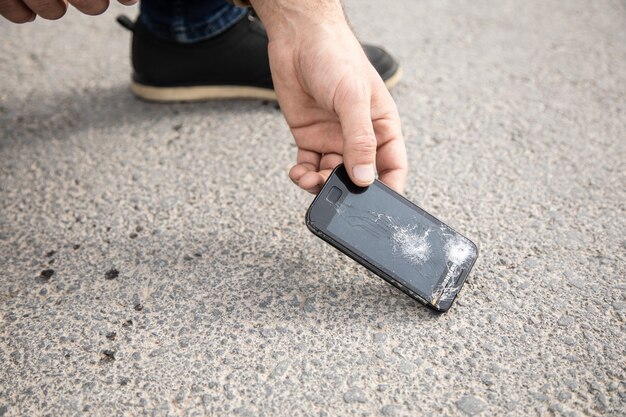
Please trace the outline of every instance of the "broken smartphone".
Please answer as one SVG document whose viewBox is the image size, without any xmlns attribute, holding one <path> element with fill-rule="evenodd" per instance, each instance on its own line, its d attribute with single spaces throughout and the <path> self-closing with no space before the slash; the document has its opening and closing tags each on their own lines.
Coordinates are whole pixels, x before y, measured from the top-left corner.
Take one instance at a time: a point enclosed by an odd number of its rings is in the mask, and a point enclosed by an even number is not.
<svg viewBox="0 0 626 417">
<path fill-rule="evenodd" d="M 382 183 L 378 180 L 368 187 L 358 187 L 351 182 L 344 166 L 340 164 L 333 172 L 307 211 L 306 224 L 313 233 L 411 297 L 438 311 L 443 312 L 449 309 L 469 274 L 478 254 L 475 244 Z"/>
</svg>

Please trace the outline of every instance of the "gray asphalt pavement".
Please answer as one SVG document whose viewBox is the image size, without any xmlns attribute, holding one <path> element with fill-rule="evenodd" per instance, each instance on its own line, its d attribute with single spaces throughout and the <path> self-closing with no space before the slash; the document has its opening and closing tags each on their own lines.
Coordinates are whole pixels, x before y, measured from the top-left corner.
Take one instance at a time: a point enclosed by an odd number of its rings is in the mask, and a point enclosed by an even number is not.
<svg viewBox="0 0 626 417">
<path fill-rule="evenodd" d="M 405 77 L 393 93 L 402 116 L 411 166 L 407 196 L 479 244 L 481 257 L 451 312 L 439 316 L 400 293 L 309 233 L 303 219 L 312 197 L 293 186 L 286 175 L 296 151 L 279 109 L 257 101 L 159 105 L 137 101 L 129 91 L 129 34 L 113 22 L 117 11 L 138 12 L 115 5 L 102 17 L 89 17 L 72 12 L 61 21 L 17 26 L 0 22 L 0 416 L 72 415 L 203 416 L 620 416 L 626 415 L 626 3 L 621 0 L 580 1 L 397 1 L 351 0 L 345 6 L 362 40 L 384 45 L 403 63 Z"/>
</svg>

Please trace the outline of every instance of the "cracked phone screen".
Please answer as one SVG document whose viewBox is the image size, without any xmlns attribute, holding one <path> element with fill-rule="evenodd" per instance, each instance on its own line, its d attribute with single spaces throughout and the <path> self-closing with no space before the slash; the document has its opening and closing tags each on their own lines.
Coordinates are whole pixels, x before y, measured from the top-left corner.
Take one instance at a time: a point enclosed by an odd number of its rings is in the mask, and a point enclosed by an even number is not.
<svg viewBox="0 0 626 417">
<path fill-rule="evenodd" d="M 417 295 L 428 303 L 438 308 L 442 302 L 454 299 L 462 284 L 463 272 L 472 266 L 477 254 L 475 245 L 466 238 L 402 198 L 395 198 L 379 184 L 375 183 L 362 193 L 347 193 L 342 201 L 333 202 L 334 198 L 325 202 L 334 206 L 335 213 L 326 229 L 332 235 L 340 240 L 363 258 L 395 279 L 399 284 Z"/>
</svg>

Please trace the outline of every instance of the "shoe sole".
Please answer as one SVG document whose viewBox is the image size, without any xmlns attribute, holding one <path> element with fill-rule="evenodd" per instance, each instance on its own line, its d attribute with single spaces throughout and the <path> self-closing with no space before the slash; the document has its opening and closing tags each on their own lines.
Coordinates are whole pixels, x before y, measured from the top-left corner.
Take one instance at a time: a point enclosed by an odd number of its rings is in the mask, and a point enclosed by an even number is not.
<svg viewBox="0 0 626 417">
<path fill-rule="evenodd" d="M 159 102 L 183 102 L 228 99 L 250 99 L 273 100 L 277 99 L 274 90 L 265 88 L 245 86 L 202 86 L 180 87 L 159 87 L 151 86 L 132 81 L 131 84 L 131 91 L 138 97 L 143 100 Z M 389 78 L 385 82 L 386 87 L 389 89 L 395 86 L 399 81 L 402 75 L 402 71 L 399 67 L 398 70 Z"/>
</svg>

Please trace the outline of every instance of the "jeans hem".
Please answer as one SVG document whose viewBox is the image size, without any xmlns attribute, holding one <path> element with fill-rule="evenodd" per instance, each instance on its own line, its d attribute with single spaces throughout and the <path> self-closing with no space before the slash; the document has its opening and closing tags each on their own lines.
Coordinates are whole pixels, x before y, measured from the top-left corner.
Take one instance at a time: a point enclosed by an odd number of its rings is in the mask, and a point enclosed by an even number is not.
<svg viewBox="0 0 626 417">
<path fill-rule="evenodd" d="M 179 43 L 194 43 L 209 39 L 226 31 L 240 21 L 248 13 L 247 9 L 228 5 L 210 17 L 208 21 L 193 23 L 187 23 L 181 14 L 176 13 L 177 16 L 170 22 L 167 23 L 155 22 L 147 18 L 145 14 L 139 15 L 142 21 L 152 34 L 161 39 Z"/>
</svg>

